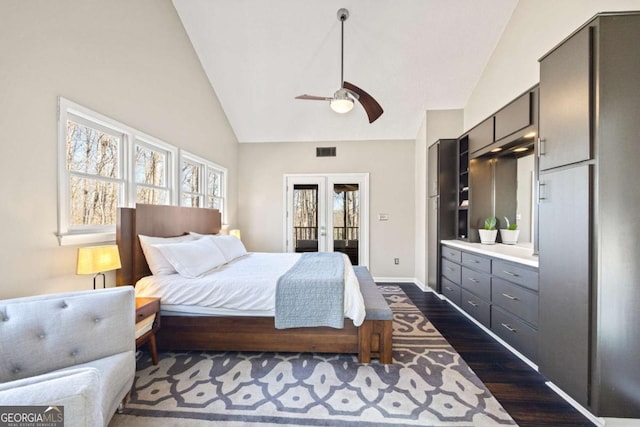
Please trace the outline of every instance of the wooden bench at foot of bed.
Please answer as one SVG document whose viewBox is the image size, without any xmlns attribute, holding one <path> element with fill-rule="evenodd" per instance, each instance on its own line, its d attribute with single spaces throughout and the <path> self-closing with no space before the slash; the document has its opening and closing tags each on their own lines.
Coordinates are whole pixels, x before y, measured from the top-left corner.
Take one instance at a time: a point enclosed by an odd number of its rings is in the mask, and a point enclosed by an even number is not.
<svg viewBox="0 0 640 427">
<path fill-rule="evenodd" d="M 380 363 L 387 364 L 392 363 L 392 330 L 393 314 L 366 267 L 354 266 L 354 271 L 358 279 L 365 304 L 366 314 L 364 323 L 359 327 L 359 347 L 358 360 L 362 363 L 369 363 L 372 358 L 378 358 Z"/>
<path fill-rule="evenodd" d="M 325 327 L 305 328 L 275 329 L 273 318 L 253 317 L 249 318 L 229 317 L 179 316 L 162 315 L 162 327 L 157 333 L 157 344 L 160 349 L 182 350 L 251 351 L 341 353 L 350 353 L 357 354 L 360 363 L 369 363 L 372 358 L 378 358 L 382 364 L 392 363 L 392 324 L 393 314 L 369 273 L 366 267 L 354 267 L 365 303 L 366 315 L 364 323 L 357 329 L 350 320 L 346 320 L 343 329 Z"/>
</svg>

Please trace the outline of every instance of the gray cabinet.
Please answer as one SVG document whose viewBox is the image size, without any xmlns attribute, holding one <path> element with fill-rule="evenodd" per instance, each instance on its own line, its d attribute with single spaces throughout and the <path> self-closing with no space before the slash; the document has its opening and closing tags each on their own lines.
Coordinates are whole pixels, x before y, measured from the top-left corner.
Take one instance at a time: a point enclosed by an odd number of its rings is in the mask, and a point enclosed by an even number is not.
<svg viewBox="0 0 640 427">
<path fill-rule="evenodd" d="M 495 140 L 497 141 L 521 130 L 527 127 L 533 123 L 533 92 L 527 92 L 506 106 L 495 114 Z"/>
<path fill-rule="evenodd" d="M 541 227 L 539 233 L 539 289 L 540 317 L 539 321 L 540 341 L 539 367 L 541 372 L 584 406 L 588 403 L 590 309 L 589 304 L 590 228 L 590 166 L 581 166 L 543 174 L 540 178 L 542 186 L 539 207 L 539 218 Z"/>
<path fill-rule="evenodd" d="M 584 28 L 541 60 L 540 65 L 540 83 L 539 87 L 540 107 L 539 132 L 540 136 L 539 161 L 540 171 L 560 166 L 591 159 L 590 118 L 591 92 L 590 65 L 593 59 L 592 50 L 592 37 L 593 27 L 589 26 Z"/>
<path fill-rule="evenodd" d="M 494 142 L 494 117 L 492 116 L 479 124 L 468 132 L 469 153 L 477 151 Z"/>
<path fill-rule="evenodd" d="M 440 240 L 454 238 L 456 231 L 455 223 L 457 202 L 457 191 L 456 187 L 457 177 L 456 171 L 457 155 L 457 141 L 453 139 L 441 139 L 428 148 L 428 171 L 427 190 L 428 194 L 427 207 L 427 249 L 428 253 L 427 268 L 427 278 L 429 287 L 439 292 L 441 291 L 440 279 L 441 275 L 439 262 L 440 258 Z"/>
<path fill-rule="evenodd" d="M 538 276 L 535 268 L 464 250 L 455 249 L 445 244 L 442 248 L 442 292 L 448 299 L 529 359 L 535 362 L 538 356 Z"/>
<path fill-rule="evenodd" d="M 637 215 L 640 202 L 639 136 L 640 132 L 640 50 L 637 45 L 640 35 L 640 13 L 622 13 L 600 14 L 541 60 L 540 105 L 540 135 L 543 140 L 540 159 L 539 246 L 540 275 L 539 302 L 540 371 L 571 396 L 600 417 L 640 418 L 640 286 L 640 222 Z"/>
</svg>

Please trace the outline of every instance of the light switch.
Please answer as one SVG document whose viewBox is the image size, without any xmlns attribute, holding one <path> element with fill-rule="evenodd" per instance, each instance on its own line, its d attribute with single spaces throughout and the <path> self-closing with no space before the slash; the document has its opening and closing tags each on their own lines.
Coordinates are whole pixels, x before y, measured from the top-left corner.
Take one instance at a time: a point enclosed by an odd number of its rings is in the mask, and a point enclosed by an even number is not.
<svg viewBox="0 0 640 427">
<path fill-rule="evenodd" d="M 381 221 L 388 221 L 389 219 L 389 215 L 387 214 L 378 214 L 378 220 Z"/>
</svg>

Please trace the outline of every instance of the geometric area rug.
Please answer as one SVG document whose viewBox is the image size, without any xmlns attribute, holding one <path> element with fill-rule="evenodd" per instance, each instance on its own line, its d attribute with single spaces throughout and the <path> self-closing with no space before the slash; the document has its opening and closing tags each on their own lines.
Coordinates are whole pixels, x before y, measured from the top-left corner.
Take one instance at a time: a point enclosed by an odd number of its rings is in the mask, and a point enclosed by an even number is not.
<svg viewBox="0 0 640 427">
<path fill-rule="evenodd" d="M 383 365 L 375 361 L 369 364 L 359 364 L 355 355 L 300 353 L 220 352 L 167 352 L 159 354 L 159 366 L 154 366 L 146 353 L 138 358 L 136 376 L 131 395 L 122 414 L 114 415 L 109 427 L 166 426 L 293 426 L 477 426 L 516 425 L 512 419 L 459 355 L 415 306 L 398 286 L 380 286 L 382 291 L 394 314 L 393 329 L 393 365 Z"/>
</svg>

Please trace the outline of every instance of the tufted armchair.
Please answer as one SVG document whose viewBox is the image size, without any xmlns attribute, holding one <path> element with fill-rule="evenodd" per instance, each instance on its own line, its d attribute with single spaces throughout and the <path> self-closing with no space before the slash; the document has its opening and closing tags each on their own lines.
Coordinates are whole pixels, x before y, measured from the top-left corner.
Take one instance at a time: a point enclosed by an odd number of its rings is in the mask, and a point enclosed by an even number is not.
<svg viewBox="0 0 640 427">
<path fill-rule="evenodd" d="M 55 405 L 64 407 L 65 426 L 106 426 L 120 403 L 130 391 L 135 372 L 135 349 L 134 326 L 135 308 L 133 286 L 97 290 L 0 300 L 0 405 Z"/>
</svg>

